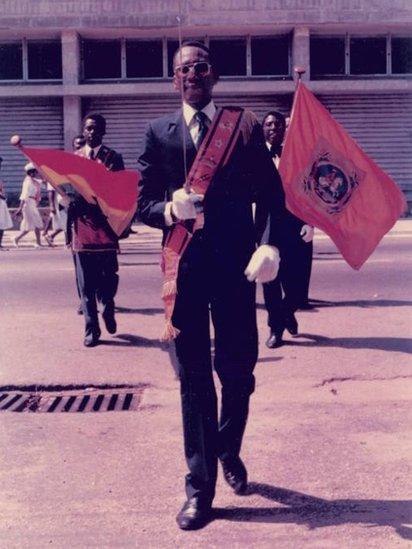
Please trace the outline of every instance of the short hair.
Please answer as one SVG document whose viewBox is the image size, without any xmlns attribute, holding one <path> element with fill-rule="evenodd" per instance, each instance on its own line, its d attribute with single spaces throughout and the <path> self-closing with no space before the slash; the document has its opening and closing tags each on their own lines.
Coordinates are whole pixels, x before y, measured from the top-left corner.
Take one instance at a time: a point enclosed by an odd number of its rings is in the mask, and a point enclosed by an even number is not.
<svg viewBox="0 0 412 549">
<path fill-rule="evenodd" d="M 102 129 L 103 134 L 106 133 L 106 122 L 105 118 L 101 115 L 96 113 L 92 113 L 85 116 L 83 120 L 83 125 L 85 124 L 86 120 L 90 119 L 95 121 L 98 126 Z"/>
<path fill-rule="evenodd" d="M 262 121 L 262 125 L 265 123 L 266 119 L 270 116 L 272 116 L 277 119 L 277 120 L 282 122 L 285 127 L 286 127 L 286 118 L 281 112 L 277 111 L 269 111 L 264 117 Z"/>
<path fill-rule="evenodd" d="M 177 49 L 174 54 L 173 59 L 174 63 L 178 54 L 182 48 L 187 47 L 194 47 L 200 49 L 205 52 L 208 56 L 210 62 L 212 65 L 211 53 L 209 47 L 204 44 L 203 42 L 195 40 L 184 40 L 181 45 Z"/>
</svg>

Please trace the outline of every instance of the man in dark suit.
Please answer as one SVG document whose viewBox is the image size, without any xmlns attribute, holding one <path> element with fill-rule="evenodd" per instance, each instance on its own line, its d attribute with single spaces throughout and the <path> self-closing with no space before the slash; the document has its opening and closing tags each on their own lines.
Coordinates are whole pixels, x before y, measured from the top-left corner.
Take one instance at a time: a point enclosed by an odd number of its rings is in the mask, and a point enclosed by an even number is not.
<svg viewBox="0 0 412 549">
<path fill-rule="evenodd" d="M 239 456 L 248 414 L 249 399 L 255 385 L 253 373 L 258 348 L 254 281 L 268 281 L 276 276 L 278 259 L 276 226 L 283 207 L 283 196 L 280 183 L 265 152 L 261 127 L 255 119 L 248 129 L 240 134 L 228 163 L 215 174 L 204 197 L 182 189 L 185 178 L 183 142 L 186 146 L 187 170 L 191 167 L 205 131 L 217 112 L 211 95 L 218 78 L 208 48 L 197 42 L 186 42 L 174 56 L 174 87 L 183 93 L 183 109 L 149 123 L 138 165 L 141 175 L 138 214 L 144 223 L 163 230 L 165 238 L 176 221 L 194 219 L 196 215 L 195 202 L 203 201 L 204 228 L 195 232 L 180 261 L 177 282 L 177 294 L 172 323 L 180 332 L 175 341 L 181 389 L 185 454 L 189 472 L 186 478 L 187 500 L 176 519 L 181 529 L 197 529 L 208 521 L 215 492 L 218 457 L 222 464 L 225 479 L 237 494 L 244 492 L 247 484 L 247 471 Z M 213 322 L 215 347 L 213 365 L 222 385 L 221 413 L 218 420 L 217 398 L 213 377 L 209 313 Z M 261 233 L 269 215 L 270 221 L 256 250 L 257 236 L 253 221 L 252 202 L 256 202 Z"/>
<path fill-rule="evenodd" d="M 270 334 L 266 342 L 267 348 L 277 348 L 283 344 L 283 333 L 286 328 L 294 336 L 298 333 L 298 324 L 295 316 L 295 312 L 305 300 L 310 279 L 313 247 L 312 241 L 313 237 L 313 227 L 306 224 L 286 209 L 283 221 L 282 240 L 280 244 L 281 258 L 279 272 L 275 280 L 263 285 L 265 304 L 268 314 L 268 324 L 270 328 Z M 286 119 L 280 112 L 270 111 L 264 118 L 262 123 L 266 147 L 276 169 L 278 168 L 286 129 Z"/>
<path fill-rule="evenodd" d="M 85 332 L 84 345 L 91 348 L 97 344 L 101 334 L 98 320 L 97 299 L 102 305 L 102 315 L 107 331 L 111 334 L 116 333 L 115 307 L 114 300 L 118 285 L 118 263 L 117 259 L 118 245 L 118 238 L 109 225 L 98 205 L 89 204 L 81 195 L 76 194 L 69 207 L 68 218 L 68 240 L 71 244 L 75 259 L 77 283 L 85 322 Z M 115 171 L 123 170 L 124 166 L 122 156 L 101 143 L 106 130 L 106 120 L 99 114 L 90 114 L 85 118 L 83 126 L 84 145 L 74 153 L 105 165 L 108 170 Z"/>
</svg>

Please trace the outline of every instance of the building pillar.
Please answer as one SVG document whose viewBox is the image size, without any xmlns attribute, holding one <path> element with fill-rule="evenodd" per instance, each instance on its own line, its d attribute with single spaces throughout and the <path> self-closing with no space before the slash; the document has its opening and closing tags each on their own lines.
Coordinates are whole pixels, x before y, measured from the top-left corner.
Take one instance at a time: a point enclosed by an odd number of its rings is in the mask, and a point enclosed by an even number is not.
<svg viewBox="0 0 412 549">
<path fill-rule="evenodd" d="M 61 38 L 62 44 L 62 65 L 63 85 L 76 85 L 79 83 L 80 67 L 80 51 L 79 36 L 75 30 L 66 30 L 62 32 Z"/>
<path fill-rule="evenodd" d="M 308 27 L 295 27 L 293 35 L 292 48 L 292 73 L 294 78 L 297 78 L 294 72 L 294 68 L 298 66 L 304 68 L 306 72 L 301 79 L 306 81 L 310 80 L 310 31 Z"/>
<path fill-rule="evenodd" d="M 65 150 L 70 151 L 72 150 L 72 139 L 81 132 L 81 100 L 80 96 L 63 96 L 63 116 L 64 138 L 64 144 Z"/>
<path fill-rule="evenodd" d="M 62 67 L 63 87 L 76 86 L 79 84 L 80 67 L 80 51 L 79 36 L 77 32 L 73 30 L 62 31 L 61 39 L 62 41 Z M 77 95 L 64 95 L 63 100 L 64 136 L 64 145 L 66 150 L 72 151 L 72 139 L 81 131 L 81 97 Z"/>
</svg>

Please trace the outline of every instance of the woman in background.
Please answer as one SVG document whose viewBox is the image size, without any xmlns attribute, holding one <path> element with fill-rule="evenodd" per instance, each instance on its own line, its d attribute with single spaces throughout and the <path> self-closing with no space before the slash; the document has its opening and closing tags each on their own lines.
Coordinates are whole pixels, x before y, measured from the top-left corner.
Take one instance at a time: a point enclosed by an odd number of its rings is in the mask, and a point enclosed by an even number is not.
<svg viewBox="0 0 412 549">
<path fill-rule="evenodd" d="M 27 175 L 23 181 L 22 190 L 20 197 L 20 207 L 15 211 L 15 216 L 22 215 L 22 220 L 20 226 L 20 234 L 14 238 L 14 245 L 18 248 L 18 242 L 27 234 L 32 230 L 35 232 L 36 244 L 33 246 L 38 249 L 42 246 L 40 238 L 40 231 L 43 226 L 43 221 L 38 208 L 41 196 L 41 186 L 43 182 L 38 173 L 36 167 L 31 163 L 27 163 L 24 168 Z"/>
<path fill-rule="evenodd" d="M 4 231 L 13 227 L 13 223 L 9 212 L 7 207 L 6 196 L 3 183 L 0 179 L 0 250 L 3 249 L 2 242 Z M 0 156 L 0 169 L 3 160 Z"/>
</svg>

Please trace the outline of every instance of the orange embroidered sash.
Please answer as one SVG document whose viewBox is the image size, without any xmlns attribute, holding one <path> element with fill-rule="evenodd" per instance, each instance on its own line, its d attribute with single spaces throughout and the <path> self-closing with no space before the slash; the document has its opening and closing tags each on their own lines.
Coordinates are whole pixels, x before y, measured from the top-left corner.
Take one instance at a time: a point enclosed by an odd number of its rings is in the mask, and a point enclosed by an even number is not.
<svg viewBox="0 0 412 549">
<path fill-rule="evenodd" d="M 227 163 L 239 136 L 241 123 L 244 111 L 240 108 L 234 107 L 226 107 L 218 110 L 196 156 L 187 178 L 185 186 L 197 193 L 202 194 L 206 193 L 210 183 L 218 170 Z M 179 330 L 172 325 L 172 318 L 177 292 L 177 281 L 179 262 L 195 231 L 203 227 L 203 213 L 198 213 L 192 229 L 188 229 L 188 224 L 184 222 L 174 224 L 167 236 L 162 253 L 162 267 L 164 278 L 162 297 L 165 307 L 165 316 L 166 322 L 165 331 L 162 339 L 166 341 L 174 339 L 179 334 Z"/>
</svg>

